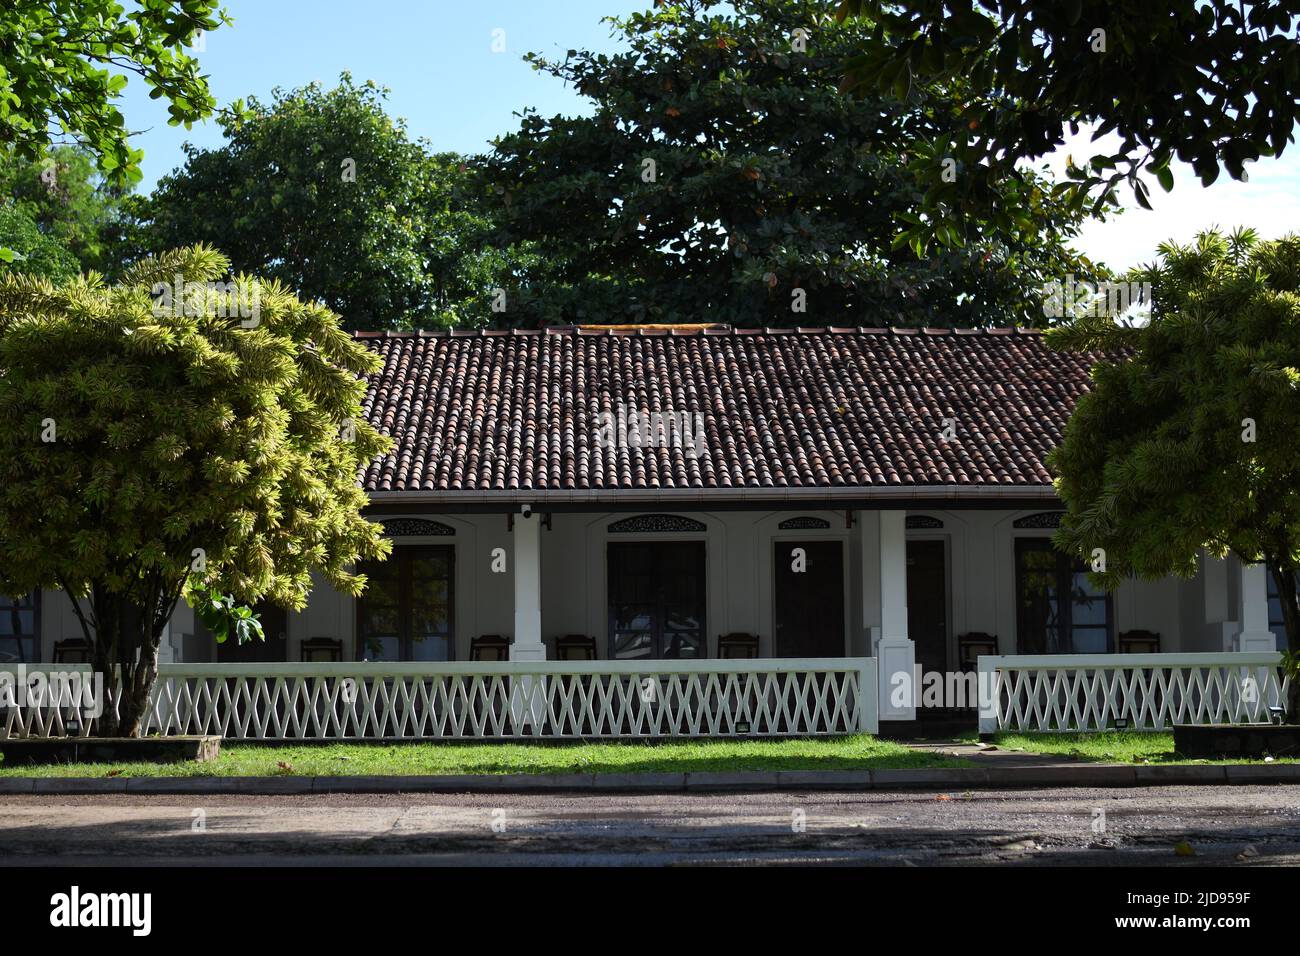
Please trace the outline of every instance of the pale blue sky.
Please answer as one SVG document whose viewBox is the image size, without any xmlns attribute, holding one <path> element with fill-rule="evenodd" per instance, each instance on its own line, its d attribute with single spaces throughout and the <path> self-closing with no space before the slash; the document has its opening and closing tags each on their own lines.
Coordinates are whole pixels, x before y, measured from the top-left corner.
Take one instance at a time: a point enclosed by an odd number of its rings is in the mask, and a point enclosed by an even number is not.
<svg viewBox="0 0 1300 956">
<path fill-rule="evenodd" d="M 435 149 L 474 152 L 486 149 L 491 138 L 515 127 L 514 113 L 531 106 L 548 115 L 584 111 L 585 101 L 553 77 L 535 72 L 520 57 L 528 51 L 561 56 L 571 47 L 610 51 L 618 48 L 601 18 L 650 7 L 650 0 L 503 0 L 473 4 L 443 0 L 225 0 L 236 25 L 208 34 L 199 57 L 219 103 L 254 94 L 266 100 L 275 86 L 290 88 L 316 80 L 331 85 L 346 68 L 359 81 L 371 79 L 390 88 L 389 112 L 406 119 L 413 135 L 427 138 Z M 1225 175 L 1210 189 L 1202 189 L 1186 167 L 1175 166 L 1177 188 L 1167 195 L 1151 182 L 1154 213 L 1135 208 L 1107 222 L 1089 224 L 1076 244 L 1081 251 L 1118 269 L 1153 258 L 1158 242 L 1174 236 L 1187 241 L 1195 231 L 1211 226 L 1253 225 L 1268 239 L 1300 228 L 1300 145 L 1293 144 L 1283 160 L 1256 163 L 1249 184 L 1231 182 Z M 167 126 L 165 106 L 149 99 L 141 81 L 130 83 L 122 105 L 130 129 L 143 131 L 133 141 L 145 150 L 143 190 L 183 161 L 182 142 L 211 147 L 222 142 L 218 128 L 211 121 L 188 131 Z M 494 30 L 504 30 L 505 52 L 493 53 Z M 1087 147 L 1078 141 L 1069 147 L 1080 158 Z"/>
</svg>

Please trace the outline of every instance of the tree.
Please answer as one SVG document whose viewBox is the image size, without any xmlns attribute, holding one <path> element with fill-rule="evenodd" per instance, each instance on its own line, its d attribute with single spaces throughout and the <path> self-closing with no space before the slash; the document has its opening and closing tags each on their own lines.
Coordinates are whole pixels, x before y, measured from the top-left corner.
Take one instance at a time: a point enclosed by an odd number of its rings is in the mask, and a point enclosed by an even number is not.
<svg viewBox="0 0 1300 956">
<path fill-rule="evenodd" d="M 10 252 L 8 261 L 0 260 L 0 275 L 20 272 L 56 281 L 70 278 L 78 273 L 79 265 L 75 257 L 57 240 L 44 233 L 30 215 L 17 204 L 3 201 L 0 205 L 0 246 Z"/>
<path fill-rule="evenodd" d="M 403 122 L 391 119 L 383 109 L 387 92 L 371 82 L 358 86 L 344 73 L 339 86 L 327 91 L 317 83 L 292 91 L 275 90 L 270 105 L 250 98 L 248 118 L 220 120 L 226 143 L 213 151 L 187 147 L 186 166 L 161 181 L 152 197 L 138 205 L 136 235 L 144 238 L 148 252 L 200 242 L 214 245 L 230 257 L 235 269 L 274 278 L 341 314 L 348 329 L 379 329 L 478 323 L 494 281 L 491 277 L 499 257 L 480 240 L 487 226 L 467 185 L 469 176 L 459 156 L 429 153 L 424 142 L 409 139 Z"/>
<path fill-rule="evenodd" d="M 386 441 L 362 418 L 363 374 L 376 370 L 377 359 L 338 327 L 337 317 L 319 305 L 304 304 L 277 282 L 260 283 L 244 274 L 223 282 L 229 263 L 211 248 L 195 247 L 140 262 L 116 286 L 85 276 L 58 286 L 32 276 L 0 276 L 0 544 L 0 594 L 58 587 L 88 603 L 76 612 L 110 696 L 120 701 L 117 716 L 106 712 L 97 729 L 101 735 L 138 735 L 154 678 L 161 633 L 183 591 L 215 591 L 248 603 L 265 598 L 286 608 L 302 608 L 315 570 L 339 590 L 359 594 L 365 579 L 348 570 L 355 561 L 388 553 L 378 526 L 360 517 L 366 498 L 356 479 L 359 467 L 386 448 Z"/>
<path fill-rule="evenodd" d="M 116 239 L 123 215 L 122 206 L 127 192 L 97 172 L 94 157 L 80 147 L 54 147 L 38 161 L 28 160 L 14 151 L 0 154 L 0 190 L 46 239 L 65 250 L 74 263 L 74 271 L 110 271 L 115 267 Z M 19 262 L 14 265 L 20 271 L 30 271 L 30 263 Z M 9 244 L 1 233 L 0 244 Z"/>
<path fill-rule="evenodd" d="M 952 234 L 934 255 L 892 243 L 901 223 L 913 220 L 919 194 L 906 175 L 906 159 L 939 132 L 952 106 L 937 89 L 924 110 L 885 97 L 851 100 L 838 94 L 842 62 L 867 34 L 859 24 L 835 25 L 817 0 L 681 0 L 613 22 L 628 50 L 612 55 L 570 50 L 561 62 L 530 54 L 534 67 L 562 79 L 592 101 L 591 116 L 545 118 L 529 111 L 482 163 L 485 187 L 497 199 L 498 247 L 519 249 L 500 321 L 526 325 L 553 322 L 729 322 L 741 326 L 810 324 L 963 326 L 1044 321 L 1036 289 L 1061 274 L 1095 277 L 1096 269 L 1064 246 L 1080 222 L 1053 199 L 1047 182 L 1029 173 L 991 189 L 984 217 L 971 221 L 965 247 Z M 995 205 L 1024 226 L 1015 232 L 1000 228 L 990 215 Z"/>
<path fill-rule="evenodd" d="M 1231 552 L 1245 563 L 1265 563 L 1280 595 L 1290 654 L 1300 652 L 1300 616 L 1296 580 L 1300 557 L 1300 236 L 1261 243 L 1250 229 L 1225 237 L 1213 231 L 1199 235 L 1193 245 L 1162 244 L 1159 262 L 1131 274 L 1132 281 L 1149 283 L 1151 318 L 1146 325 L 1118 325 L 1106 317 L 1082 317 L 1047 332 L 1054 347 L 1098 351 L 1092 389 L 1081 398 L 1049 463 L 1058 475 L 1056 487 L 1067 508 L 1056 539 L 1059 548 L 1092 561 L 1095 553 L 1105 557 L 1097 582 L 1112 588 L 1130 575 L 1145 578 L 1195 574 L 1201 550 L 1220 558 Z M 1297 676 L 1293 669 L 1292 717 L 1296 715 Z"/>
<path fill-rule="evenodd" d="M 1177 0 L 1156 4 L 1117 4 L 1108 0 L 1001 0 L 953 0 L 839 0 L 837 17 L 868 22 L 872 30 L 845 64 L 845 89 L 868 95 L 889 91 L 921 107 L 930 101 L 936 84 L 962 93 L 932 141 L 933 153 L 954 157 L 964 173 L 950 183 L 934 177 L 931 163 L 915 162 L 912 170 L 924 189 L 924 217 L 908 229 L 907 238 L 924 240 L 946 227 L 961 231 L 964 219 L 980 213 L 986 192 L 1017 171 L 1017 164 L 1055 150 L 1084 124 L 1096 125 L 1094 140 L 1110 132 L 1119 135 L 1119 150 L 1087 157 L 1060 191 L 1076 210 L 1091 205 L 1095 215 L 1113 201 L 1120 183 L 1128 182 L 1139 205 L 1150 208 L 1141 172 L 1152 173 L 1165 191 L 1173 188 L 1172 158 L 1188 163 L 1206 186 L 1224 170 L 1241 181 L 1247 162 L 1282 154 L 1300 117 L 1300 47 L 1297 43 L 1297 6 L 1290 0 Z"/>
<path fill-rule="evenodd" d="M 169 103 L 170 123 L 187 125 L 210 115 L 217 107 L 196 59 L 185 52 L 202 33 L 231 22 L 215 0 L 153 0 L 125 7 L 116 0 L 8 0 L 0 22 L 0 140 L 31 161 L 39 161 L 52 137 L 80 144 L 96 157 L 100 171 L 119 176 L 126 182 L 138 182 L 141 151 L 130 147 L 124 118 L 115 103 L 133 73 L 144 80 L 154 98 L 165 97 Z"/>
</svg>

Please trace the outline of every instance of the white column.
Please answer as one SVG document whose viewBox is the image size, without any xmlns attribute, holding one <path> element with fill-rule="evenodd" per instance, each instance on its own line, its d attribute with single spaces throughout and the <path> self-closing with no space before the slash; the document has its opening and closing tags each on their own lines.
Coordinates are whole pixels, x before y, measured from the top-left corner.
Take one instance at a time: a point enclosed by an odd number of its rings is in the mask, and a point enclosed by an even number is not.
<svg viewBox="0 0 1300 956">
<path fill-rule="evenodd" d="M 547 659 L 541 631 L 541 553 L 540 516 L 536 514 L 525 515 L 522 511 L 514 517 L 513 528 L 514 560 L 514 632 L 510 655 L 512 661 L 539 661 Z"/>
<path fill-rule="evenodd" d="M 1239 619 L 1241 628 L 1237 636 L 1236 650 L 1243 652 L 1270 652 L 1276 649 L 1276 638 L 1268 628 L 1267 569 L 1263 564 L 1248 565 L 1242 564 L 1240 570 L 1240 608 Z"/>
<path fill-rule="evenodd" d="M 878 562 L 880 614 L 880 639 L 877 650 L 880 685 L 880 715 L 885 720 L 915 720 L 915 701 L 921 689 L 915 685 L 915 648 L 908 635 L 905 511 L 880 511 L 878 515 Z"/>
<path fill-rule="evenodd" d="M 861 553 L 861 594 L 864 635 L 867 654 L 874 657 L 877 653 L 877 648 L 881 635 L 879 522 L 879 511 L 859 511 L 857 515 Z"/>
</svg>

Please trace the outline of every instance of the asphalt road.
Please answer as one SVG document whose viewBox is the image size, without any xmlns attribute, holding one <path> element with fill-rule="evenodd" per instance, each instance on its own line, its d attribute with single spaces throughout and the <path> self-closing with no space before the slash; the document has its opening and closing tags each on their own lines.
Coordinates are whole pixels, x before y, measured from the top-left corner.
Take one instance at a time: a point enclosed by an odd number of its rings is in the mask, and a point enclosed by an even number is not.
<svg viewBox="0 0 1300 956">
<path fill-rule="evenodd" d="M 0 855 L 8 865 L 230 865 L 274 863 L 284 865 L 652 865 L 805 863 L 911 865 L 1300 865 L 1300 786 L 1274 785 L 942 793 L 782 793 L 661 795 L 322 795 L 298 797 L 210 796 L 190 799 L 173 796 L 0 797 Z M 1187 843 L 1193 855 L 1178 855 L 1179 843 Z"/>
</svg>

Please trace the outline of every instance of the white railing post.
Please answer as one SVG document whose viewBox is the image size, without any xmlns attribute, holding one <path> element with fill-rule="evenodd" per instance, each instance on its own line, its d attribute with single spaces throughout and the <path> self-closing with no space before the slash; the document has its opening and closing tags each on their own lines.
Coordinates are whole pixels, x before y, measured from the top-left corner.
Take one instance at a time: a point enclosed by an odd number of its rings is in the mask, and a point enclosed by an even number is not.
<svg viewBox="0 0 1300 956">
<path fill-rule="evenodd" d="M 995 734 L 999 730 L 998 709 L 998 656 L 978 656 L 977 663 L 978 731 L 981 738 Z"/>
<path fill-rule="evenodd" d="M 858 722 L 857 729 L 860 733 L 875 734 L 879 732 L 879 707 L 876 658 L 864 658 L 859 660 L 859 667 L 857 671 L 858 695 Z"/>
</svg>

